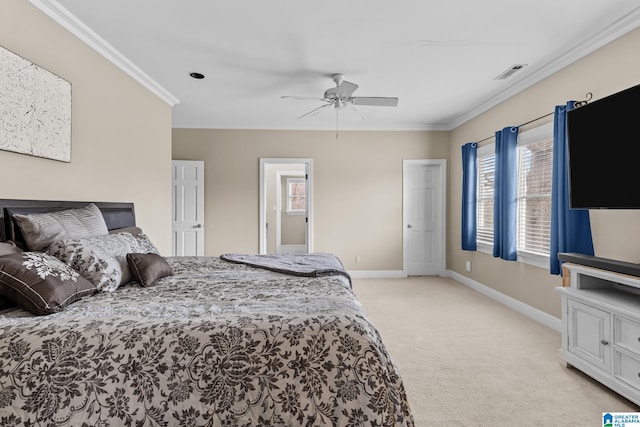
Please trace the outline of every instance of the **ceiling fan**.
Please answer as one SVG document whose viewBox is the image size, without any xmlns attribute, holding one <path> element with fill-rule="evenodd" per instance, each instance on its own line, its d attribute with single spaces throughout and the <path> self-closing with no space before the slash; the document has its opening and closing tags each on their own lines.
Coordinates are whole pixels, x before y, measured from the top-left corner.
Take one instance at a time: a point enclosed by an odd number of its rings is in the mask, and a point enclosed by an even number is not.
<svg viewBox="0 0 640 427">
<path fill-rule="evenodd" d="M 292 96 L 283 96 L 280 98 L 286 98 L 302 100 L 317 100 L 325 103 L 324 104 L 298 117 L 299 119 L 316 115 L 323 109 L 333 106 L 336 111 L 336 139 L 338 136 L 338 111 L 344 108 L 348 108 L 354 111 L 362 121 L 365 118 L 356 110 L 355 105 L 376 106 L 385 106 L 394 107 L 398 105 L 398 97 L 355 97 L 351 95 L 360 87 L 356 84 L 345 80 L 343 74 L 337 73 L 331 76 L 336 86 L 325 90 L 323 98 Z"/>
</svg>

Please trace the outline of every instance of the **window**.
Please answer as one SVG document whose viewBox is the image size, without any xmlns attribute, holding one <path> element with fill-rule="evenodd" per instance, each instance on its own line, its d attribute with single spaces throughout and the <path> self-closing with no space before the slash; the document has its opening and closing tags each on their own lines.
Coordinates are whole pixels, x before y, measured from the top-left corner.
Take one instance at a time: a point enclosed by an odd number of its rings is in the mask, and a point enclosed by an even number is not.
<svg viewBox="0 0 640 427">
<path fill-rule="evenodd" d="M 306 180 L 303 178 L 287 178 L 286 183 L 286 192 L 287 190 L 286 199 L 286 214 L 303 215 L 306 211 Z"/>
<path fill-rule="evenodd" d="M 526 257 L 535 265 L 537 259 L 547 267 L 550 248 L 551 202 L 552 172 L 553 146 L 553 124 L 550 123 L 522 133 L 519 137 L 518 149 L 518 257 Z"/>
<path fill-rule="evenodd" d="M 495 158 L 495 157 L 494 144 L 478 148 L 478 176 L 477 183 L 478 187 L 477 194 L 477 238 L 478 248 L 484 251 L 491 252 L 491 248 L 493 244 L 494 201 Z"/>
<path fill-rule="evenodd" d="M 552 158 L 553 148 L 553 122 L 519 134 L 518 144 L 518 206 L 517 237 L 518 261 L 546 268 L 548 264 L 550 244 L 551 201 Z M 495 143 L 478 148 L 477 228 L 477 236 L 478 250 L 492 254 L 493 238 L 493 222 L 495 162 Z"/>
</svg>

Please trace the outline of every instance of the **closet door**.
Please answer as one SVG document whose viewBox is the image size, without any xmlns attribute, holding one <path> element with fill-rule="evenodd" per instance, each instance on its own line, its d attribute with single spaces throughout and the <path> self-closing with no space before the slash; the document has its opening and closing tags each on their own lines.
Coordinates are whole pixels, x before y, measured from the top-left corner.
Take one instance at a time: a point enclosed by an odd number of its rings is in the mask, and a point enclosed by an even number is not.
<svg viewBox="0 0 640 427">
<path fill-rule="evenodd" d="M 181 161 L 175 160 L 171 162 L 173 167 L 172 204 L 172 256 L 204 256 L 204 161 Z"/>
<path fill-rule="evenodd" d="M 403 165 L 404 171 L 403 207 L 404 215 L 404 269 L 409 276 L 430 275 L 443 275 L 445 262 L 444 248 L 445 226 L 444 214 L 445 204 L 444 200 L 445 166 L 444 161 L 436 160 L 405 160 Z"/>
</svg>

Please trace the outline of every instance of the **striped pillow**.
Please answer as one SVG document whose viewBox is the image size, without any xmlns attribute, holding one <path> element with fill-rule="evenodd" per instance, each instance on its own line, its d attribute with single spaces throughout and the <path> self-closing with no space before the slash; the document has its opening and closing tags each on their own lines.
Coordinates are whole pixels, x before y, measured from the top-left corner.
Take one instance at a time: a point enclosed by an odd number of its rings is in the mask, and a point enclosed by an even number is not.
<svg viewBox="0 0 640 427">
<path fill-rule="evenodd" d="M 25 242 L 31 251 L 41 251 L 45 249 L 56 240 L 84 238 L 105 235 L 109 233 L 101 212 L 95 204 L 91 203 L 85 207 L 41 214 L 17 214 L 13 216 L 21 230 Z"/>
</svg>

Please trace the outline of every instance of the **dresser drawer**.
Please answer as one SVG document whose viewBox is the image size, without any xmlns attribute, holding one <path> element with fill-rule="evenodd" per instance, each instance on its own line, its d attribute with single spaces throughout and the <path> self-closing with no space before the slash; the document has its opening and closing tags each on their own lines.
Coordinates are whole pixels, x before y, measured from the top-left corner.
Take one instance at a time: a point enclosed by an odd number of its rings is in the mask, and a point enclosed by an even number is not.
<svg viewBox="0 0 640 427">
<path fill-rule="evenodd" d="M 614 336 L 615 344 L 628 350 L 636 354 L 640 357 L 640 323 L 635 322 L 621 317 L 616 316 L 614 322 L 615 322 L 614 327 L 615 332 Z"/>
<path fill-rule="evenodd" d="M 623 353 L 616 351 L 614 358 L 614 376 L 635 388 L 640 390 L 640 359 L 635 358 Z"/>
</svg>

